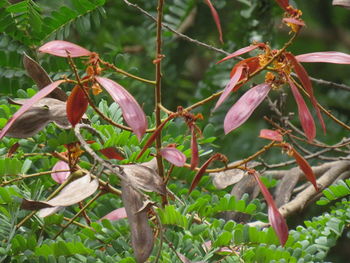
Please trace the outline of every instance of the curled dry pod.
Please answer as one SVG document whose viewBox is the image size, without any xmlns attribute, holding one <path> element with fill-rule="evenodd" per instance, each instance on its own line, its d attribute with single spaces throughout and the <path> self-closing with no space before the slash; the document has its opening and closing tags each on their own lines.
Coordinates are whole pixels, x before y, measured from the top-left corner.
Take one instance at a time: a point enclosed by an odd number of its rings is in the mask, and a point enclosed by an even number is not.
<svg viewBox="0 0 350 263">
<path fill-rule="evenodd" d="M 17 138 L 25 138 L 32 137 L 44 128 L 47 124 L 51 122 L 50 117 L 49 109 L 46 107 L 32 107 L 19 117 L 15 121 L 11 126 L 7 132 L 6 136 Z"/>
<path fill-rule="evenodd" d="M 122 180 L 121 185 L 122 193 L 122 197 L 126 212 L 131 231 L 132 247 L 133 247 L 135 256 L 138 263 L 142 263 L 146 261 L 151 253 L 153 248 L 154 243 L 154 239 L 152 230 L 148 223 L 147 209 L 141 209 L 143 206 L 143 199 L 141 194 L 134 190 L 132 186 L 128 183 Z"/>
<path fill-rule="evenodd" d="M 151 162 L 140 164 L 121 165 L 126 176 L 131 184 L 135 187 L 144 191 L 149 192 L 155 192 L 164 195 L 166 191 L 162 178 L 158 174 L 155 169 L 152 169 L 153 163 L 157 163 L 155 157 Z"/>
<path fill-rule="evenodd" d="M 25 53 L 24 52 L 23 59 L 23 64 L 28 74 L 33 80 L 36 84 L 39 90 L 40 89 L 41 89 L 52 83 L 52 81 L 46 71 L 34 60 Z M 47 97 L 56 99 L 62 101 L 66 101 L 68 97 L 64 91 L 58 87 L 57 88 L 47 95 Z"/>
</svg>

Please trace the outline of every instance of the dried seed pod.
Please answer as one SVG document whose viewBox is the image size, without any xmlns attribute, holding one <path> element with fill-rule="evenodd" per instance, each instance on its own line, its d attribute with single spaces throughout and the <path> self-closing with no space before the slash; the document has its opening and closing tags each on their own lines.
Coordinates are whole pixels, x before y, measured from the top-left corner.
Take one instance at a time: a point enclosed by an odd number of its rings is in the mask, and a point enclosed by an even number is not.
<svg viewBox="0 0 350 263">
<path fill-rule="evenodd" d="M 48 107 L 37 107 L 32 107 L 16 120 L 6 134 L 6 136 L 17 138 L 26 138 L 31 137 L 36 134 L 41 130 L 49 123 L 51 122 L 50 116 L 50 112 Z"/>
<path fill-rule="evenodd" d="M 23 64 L 28 74 L 33 80 L 36 84 L 39 90 L 40 89 L 41 89 L 52 83 L 52 81 L 44 69 L 34 60 L 25 53 L 24 52 L 23 59 Z M 48 97 L 56 99 L 62 101 L 66 101 L 68 97 L 65 92 L 58 87 L 47 96 Z"/>
<path fill-rule="evenodd" d="M 131 185 L 123 180 L 121 182 L 122 193 L 122 197 L 126 212 L 131 231 L 132 246 L 134 250 L 135 257 L 137 262 L 140 263 L 146 262 L 153 249 L 154 243 L 154 239 L 152 230 L 148 222 L 147 210 L 138 211 L 143 207 L 143 198 L 141 194 L 135 191 Z"/>
</svg>

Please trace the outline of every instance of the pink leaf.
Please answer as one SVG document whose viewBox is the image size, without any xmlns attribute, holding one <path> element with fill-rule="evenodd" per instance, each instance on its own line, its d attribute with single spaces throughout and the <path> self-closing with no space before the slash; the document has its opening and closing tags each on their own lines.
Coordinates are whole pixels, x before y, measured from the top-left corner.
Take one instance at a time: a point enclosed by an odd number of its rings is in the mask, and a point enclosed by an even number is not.
<svg viewBox="0 0 350 263">
<path fill-rule="evenodd" d="M 126 211 L 124 207 L 120 208 L 119 208 L 115 210 L 114 210 L 101 218 L 100 220 L 107 219 L 111 221 L 116 221 L 122 219 L 127 218 L 127 216 Z"/>
<path fill-rule="evenodd" d="M 316 191 L 320 190 L 319 189 L 317 185 L 316 178 L 312 170 L 312 169 L 306 160 L 293 148 L 292 149 L 292 154 L 298 164 L 300 168 L 304 173 L 308 181 L 312 183 Z"/>
<path fill-rule="evenodd" d="M 317 52 L 304 54 L 296 56 L 297 61 L 302 62 L 322 62 L 326 63 L 345 64 L 350 64 L 350 55 L 340 52 L 333 51 L 329 51 L 327 52 Z"/>
<path fill-rule="evenodd" d="M 68 57 L 68 53 L 70 57 L 90 56 L 92 52 L 84 48 L 72 43 L 66 41 L 58 40 L 48 42 L 39 48 L 39 52 L 46 53 L 57 56 L 62 57 Z"/>
<path fill-rule="evenodd" d="M 266 45 L 263 43 L 258 43 L 260 44 L 251 45 L 240 49 L 231 54 L 217 62 L 216 64 L 218 64 L 230 59 L 241 55 L 249 52 L 259 47 L 263 47 Z"/>
<path fill-rule="evenodd" d="M 218 108 L 228 96 L 232 90 L 234 90 L 235 87 L 237 83 L 241 78 L 243 71 L 243 66 L 239 66 L 232 77 L 231 78 L 229 82 L 226 86 L 224 90 L 216 104 L 214 110 Z"/>
<path fill-rule="evenodd" d="M 299 117 L 301 124 L 302 127 L 309 141 L 311 141 L 315 138 L 316 134 L 316 130 L 314 120 L 303 98 L 298 89 L 295 85 L 291 79 L 288 79 L 290 86 L 296 102 L 297 102 Z"/>
<path fill-rule="evenodd" d="M 225 117 L 224 123 L 224 127 L 225 135 L 241 125 L 248 119 L 256 108 L 264 99 L 270 91 L 270 84 L 264 83 L 256 86 L 247 91 L 231 108 L 228 112 Z"/>
<path fill-rule="evenodd" d="M 9 129 L 16 120 L 17 119 L 23 114 L 34 104 L 42 98 L 46 96 L 50 93 L 62 83 L 66 81 L 63 80 L 58 80 L 45 87 L 39 91 L 31 98 L 27 100 L 26 101 L 22 106 L 9 120 L 3 129 L 1 130 L 0 135 L 0 139 L 2 139 L 6 134 Z"/>
<path fill-rule="evenodd" d="M 325 134 L 326 132 L 326 127 L 320 110 L 317 104 L 317 101 L 314 95 L 313 91 L 312 84 L 309 77 L 307 72 L 304 67 L 300 64 L 294 55 L 290 53 L 286 53 L 285 55 L 292 64 L 296 73 L 307 93 L 309 94 L 311 102 L 316 111 L 319 121 L 324 132 Z"/>
<path fill-rule="evenodd" d="M 199 162 L 199 158 L 198 147 L 196 138 L 196 134 L 194 125 L 193 125 L 190 127 L 191 131 L 191 152 L 192 150 L 191 157 L 191 169 L 193 170 L 198 166 Z"/>
<path fill-rule="evenodd" d="M 258 184 L 261 191 L 268 205 L 268 213 L 269 221 L 272 227 L 275 231 L 279 239 L 282 246 L 284 246 L 288 238 L 288 227 L 286 223 L 285 219 L 280 213 L 270 193 L 266 187 L 260 179 L 258 174 L 254 171 L 253 175 Z"/>
<path fill-rule="evenodd" d="M 101 86 L 103 86 L 112 97 L 119 105 L 122 111 L 125 122 L 129 125 L 138 138 L 140 140 L 146 131 L 147 127 L 147 121 L 146 116 L 140 106 L 132 95 L 119 84 L 109 79 L 101 77 L 96 77 L 96 81 L 97 80 Z"/>
<path fill-rule="evenodd" d="M 217 29 L 219 33 L 219 38 L 221 43 L 223 43 L 223 36 L 221 26 L 220 19 L 218 14 L 216 10 L 212 4 L 210 0 L 205 0 L 205 1 L 209 7 L 212 15 L 214 19 Z"/>
<path fill-rule="evenodd" d="M 185 164 L 186 160 L 186 156 L 180 151 L 174 147 L 167 147 L 160 149 L 160 154 L 168 161 L 174 165 L 179 167 L 183 167 Z"/>
<path fill-rule="evenodd" d="M 261 131 L 260 129 L 260 133 L 259 137 L 262 138 L 274 141 L 282 142 L 283 138 L 283 137 L 280 132 L 273 130 L 266 129 L 262 129 Z"/>
<path fill-rule="evenodd" d="M 52 179 L 58 183 L 61 184 L 67 179 L 70 174 L 70 171 L 65 171 L 67 172 L 53 172 L 51 175 Z M 68 164 L 66 162 L 62 161 L 58 161 L 55 165 L 52 170 L 54 171 L 65 170 L 70 170 L 70 168 Z"/>
<path fill-rule="evenodd" d="M 305 22 L 300 19 L 293 18 L 289 17 L 291 18 L 283 18 L 282 22 L 283 21 L 285 23 L 292 24 L 300 26 L 305 26 Z"/>
</svg>

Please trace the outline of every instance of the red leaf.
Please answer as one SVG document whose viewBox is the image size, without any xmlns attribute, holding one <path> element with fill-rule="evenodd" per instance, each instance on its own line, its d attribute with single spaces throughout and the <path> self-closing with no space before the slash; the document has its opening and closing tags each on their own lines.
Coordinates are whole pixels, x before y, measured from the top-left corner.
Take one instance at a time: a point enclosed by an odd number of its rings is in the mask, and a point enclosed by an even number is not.
<svg viewBox="0 0 350 263">
<path fill-rule="evenodd" d="M 297 61 L 302 62 L 322 62 L 326 63 L 345 64 L 350 64 L 350 55 L 340 52 L 333 51 L 330 51 L 326 52 L 318 52 L 310 53 L 299 55 L 295 57 Z"/>
<path fill-rule="evenodd" d="M 67 117 L 69 121 L 73 127 L 79 122 L 86 111 L 88 106 L 88 101 L 82 89 L 79 85 L 76 85 L 73 89 L 67 100 L 66 106 L 67 116 Z"/>
<path fill-rule="evenodd" d="M 164 127 L 167 122 L 174 118 L 175 117 L 171 115 L 164 121 L 163 121 L 153 133 L 147 141 L 139 154 L 138 153 L 137 159 L 139 159 L 143 154 L 146 150 L 147 149 L 151 146 Z"/>
<path fill-rule="evenodd" d="M 234 74 L 231 78 L 228 84 L 227 84 L 215 106 L 214 110 L 218 108 L 228 96 L 229 95 L 231 91 L 233 91 L 238 81 L 241 79 L 243 71 L 243 66 L 239 66 L 236 70 Z"/>
<path fill-rule="evenodd" d="M 235 64 L 230 73 L 230 77 L 232 78 L 238 68 L 238 67 L 242 66 L 246 69 L 247 69 L 248 74 L 251 74 L 260 68 L 259 58 L 257 57 L 252 57 L 245 59 Z M 245 76 L 246 75 L 242 75 L 240 80 L 244 78 Z"/>
<path fill-rule="evenodd" d="M 257 57 L 250 57 L 252 58 L 248 58 L 241 61 L 236 64 L 231 71 L 230 75 L 231 79 L 236 72 L 239 67 L 242 66 L 244 67 L 243 72 L 239 80 L 239 82 L 241 81 L 249 75 L 251 74 L 260 68 L 259 58 Z M 243 81 L 243 83 L 236 85 L 232 91 L 235 92 L 245 83 Z"/>
<path fill-rule="evenodd" d="M 219 38 L 221 43 L 223 43 L 223 36 L 221 26 L 220 19 L 218 14 L 216 10 L 212 4 L 210 0 L 205 0 L 205 1 L 209 7 L 212 15 L 214 19 L 217 29 L 219 33 Z"/>
<path fill-rule="evenodd" d="M 200 180 L 203 176 L 207 168 L 211 162 L 218 158 L 217 155 L 214 155 L 210 157 L 201 167 L 194 177 L 194 179 L 192 181 L 189 191 L 190 194 L 193 190 L 198 184 Z"/>
<path fill-rule="evenodd" d="M 101 218 L 100 220 L 107 219 L 111 221 L 116 221 L 122 219 L 127 218 L 127 216 L 126 211 L 124 207 L 120 208 L 119 208 L 115 210 L 114 210 Z"/>
<path fill-rule="evenodd" d="M 68 53 L 70 57 L 90 56 L 92 52 L 88 50 L 75 44 L 66 41 L 58 40 L 48 42 L 39 48 L 39 52 L 46 53 L 57 56 L 64 57 L 68 57 Z"/>
<path fill-rule="evenodd" d="M 101 77 L 96 77 L 96 81 L 97 80 L 101 86 L 103 86 L 112 97 L 119 105 L 122 111 L 125 122 L 129 125 L 138 138 L 140 140 L 146 131 L 147 127 L 147 121 L 146 116 L 142 109 L 133 96 L 119 84 L 109 79 Z"/>
<path fill-rule="evenodd" d="M 288 227 L 286 223 L 285 219 L 280 213 L 274 202 L 273 198 L 270 193 L 266 187 L 260 179 L 258 174 L 254 171 L 253 175 L 258 184 L 261 191 L 268 205 L 268 213 L 269 221 L 272 227 L 275 231 L 279 239 L 282 246 L 284 246 L 288 238 Z"/>
<path fill-rule="evenodd" d="M 312 170 L 312 169 L 306 160 L 293 148 L 291 148 L 292 152 L 292 154 L 300 168 L 304 173 L 307 180 L 312 183 L 316 191 L 319 191 L 319 189 L 317 185 L 316 178 Z"/>
<path fill-rule="evenodd" d="M 6 157 L 10 157 L 9 158 L 16 152 L 20 145 L 18 142 L 14 143 L 9 149 L 7 155 L 6 153 Z"/>
<path fill-rule="evenodd" d="M 288 79 L 290 86 L 296 102 L 297 102 L 299 117 L 301 124 L 302 127 L 309 141 L 311 141 L 315 138 L 316 134 L 316 130 L 314 120 L 303 98 L 298 89 L 295 85 L 291 79 Z"/>
<path fill-rule="evenodd" d="M 259 137 L 262 138 L 274 141 L 282 142 L 283 141 L 283 137 L 280 133 L 280 132 L 273 130 L 266 129 L 262 129 L 261 131 L 260 129 L 260 133 Z"/>
<path fill-rule="evenodd" d="M 198 166 L 199 162 L 199 158 L 198 147 L 196 138 L 196 134 L 194 125 L 193 125 L 190 127 L 191 131 L 191 165 L 191 169 L 193 170 Z"/>
<path fill-rule="evenodd" d="M 70 173 L 70 171 L 65 171 L 67 172 L 53 172 L 51 175 L 52 179 L 58 183 L 61 184 L 69 177 Z M 70 170 L 70 168 L 68 164 L 66 162 L 62 161 L 58 161 L 55 165 L 52 170 L 54 171 L 65 170 Z"/>
<path fill-rule="evenodd" d="M 101 153 L 109 159 L 124 160 L 125 158 L 121 152 L 119 151 L 114 147 L 109 147 L 99 150 Z"/>
<path fill-rule="evenodd" d="M 319 121 L 324 132 L 325 134 L 326 130 L 326 127 L 320 110 L 317 104 L 317 101 L 314 95 L 313 91 L 312 84 L 309 77 L 307 72 L 304 68 L 298 61 L 294 55 L 290 53 L 286 53 L 285 56 L 286 54 L 287 59 L 291 62 L 298 77 L 302 83 L 303 86 L 309 95 L 310 97 L 311 102 L 316 111 Z"/>
<path fill-rule="evenodd" d="M 288 11 L 287 7 L 289 6 L 289 0 L 276 0 L 276 1 L 279 5 L 280 7 L 286 11 Z"/>
<path fill-rule="evenodd" d="M 168 161 L 174 165 L 179 167 L 183 167 L 185 164 L 186 160 L 186 156 L 180 151 L 174 147 L 167 147 L 160 149 L 160 154 Z"/>
<path fill-rule="evenodd" d="M 264 99 L 270 91 L 270 84 L 264 83 L 256 86 L 247 91 L 231 108 L 228 112 L 225 117 L 224 123 L 224 127 L 225 135 L 241 125 L 247 120 L 256 108 Z"/>
<path fill-rule="evenodd" d="M 42 98 L 46 96 L 50 93 L 62 83 L 66 81 L 63 80 L 58 80 L 45 87 L 39 91 L 31 98 L 25 101 L 25 102 L 22 106 L 8 121 L 4 128 L 1 130 L 0 135 L 0 139 L 1 139 L 5 136 L 7 132 L 14 122 L 34 104 Z"/>
<path fill-rule="evenodd" d="M 242 48 L 227 56 L 216 63 L 217 64 L 221 63 L 232 58 L 236 57 L 249 52 L 259 47 L 264 47 L 265 45 L 264 43 L 260 43 L 258 44 L 252 45 Z"/>
</svg>

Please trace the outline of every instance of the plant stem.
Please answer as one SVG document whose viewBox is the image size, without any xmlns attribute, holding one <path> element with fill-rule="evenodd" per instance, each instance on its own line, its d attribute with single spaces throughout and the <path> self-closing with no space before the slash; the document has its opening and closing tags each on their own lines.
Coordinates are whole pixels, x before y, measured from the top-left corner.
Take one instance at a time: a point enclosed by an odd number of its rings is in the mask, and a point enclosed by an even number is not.
<svg viewBox="0 0 350 263">
<path fill-rule="evenodd" d="M 152 85 L 156 85 L 156 81 L 150 80 L 145 79 L 132 74 L 125 71 L 121 69 L 110 63 L 106 62 L 102 60 L 100 60 L 101 63 L 107 67 L 115 71 L 116 72 L 124 75 L 139 81 L 142 82 L 147 83 Z"/>
<path fill-rule="evenodd" d="M 0 184 L 0 187 L 2 187 L 17 181 L 23 180 L 29 178 L 40 176 L 53 173 L 54 172 L 68 172 L 71 170 L 57 170 L 53 171 L 48 171 L 36 173 L 28 175 L 20 175 L 16 178 L 12 179 L 8 181 L 6 181 Z"/>
<path fill-rule="evenodd" d="M 155 98 L 155 107 L 156 125 L 157 129 L 161 124 L 161 82 L 162 78 L 161 65 L 161 61 L 163 57 L 162 53 L 162 24 L 163 8 L 164 0 L 158 0 L 157 12 L 156 47 L 156 57 L 154 61 L 156 68 L 156 75 Z M 162 157 L 159 152 L 161 147 L 162 141 L 162 135 L 160 131 L 156 139 L 156 147 L 157 153 L 156 157 L 157 161 L 159 175 L 163 178 L 164 176 L 164 169 Z"/>
</svg>

